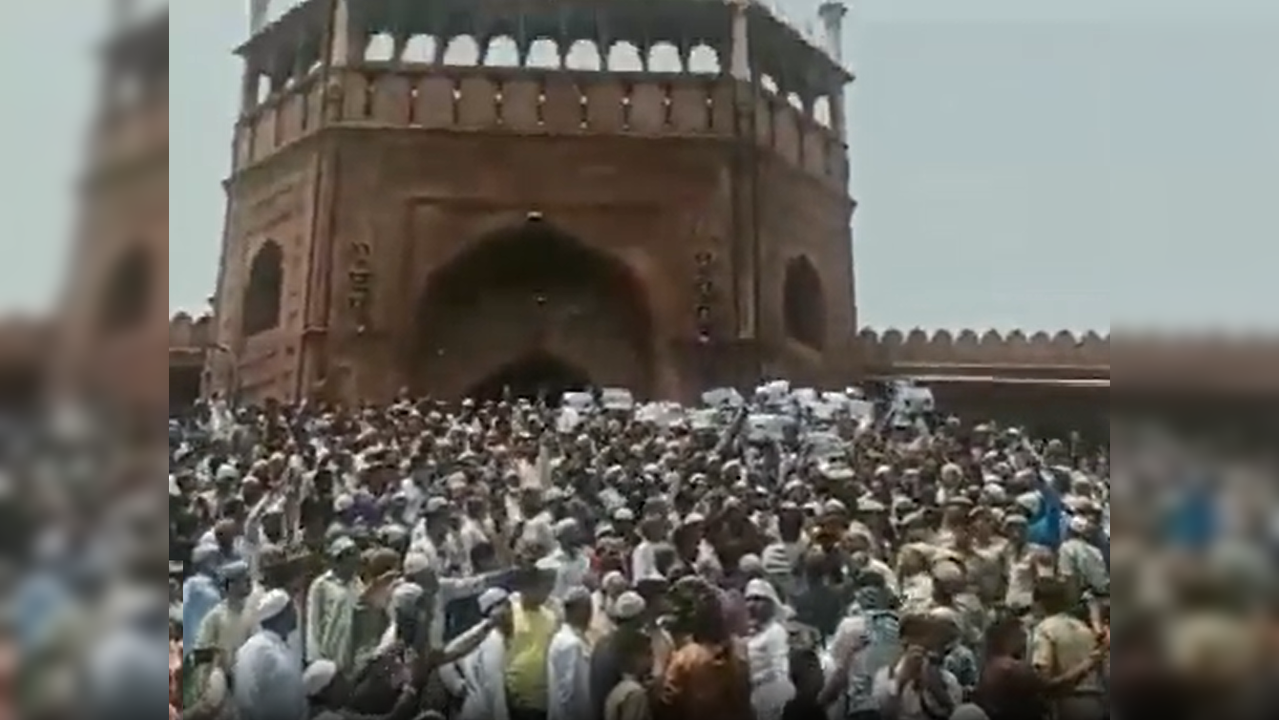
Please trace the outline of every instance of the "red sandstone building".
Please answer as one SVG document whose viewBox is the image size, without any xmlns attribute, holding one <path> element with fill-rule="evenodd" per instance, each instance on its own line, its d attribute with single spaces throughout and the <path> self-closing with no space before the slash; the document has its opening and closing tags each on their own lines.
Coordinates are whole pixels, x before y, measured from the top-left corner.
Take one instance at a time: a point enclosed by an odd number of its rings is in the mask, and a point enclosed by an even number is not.
<svg viewBox="0 0 1279 720">
<path fill-rule="evenodd" d="M 929 382 L 947 405 L 970 414 L 1103 430 L 1110 411 L 1111 346 L 1109 336 L 857 332 L 843 94 L 851 79 L 836 51 L 842 6 L 824 7 L 827 41 L 807 39 L 759 5 L 678 0 L 559 0 L 536 6 L 512 0 L 308 0 L 266 26 L 259 1 L 252 36 L 239 50 L 245 69 L 214 314 L 165 320 L 160 291 L 139 297 L 118 290 L 161 271 L 167 251 L 167 202 L 155 202 L 167 154 L 166 97 L 158 91 L 97 131 L 107 151 L 93 165 L 86 201 L 86 248 L 60 337 L 85 363 L 66 362 L 65 377 L 124 396 L 187 402 L 204 392 L 232 392 L 247 400 L 388 398 L 402 389 L 441 396 L 581 383 L 626 385 L 650 397 L 690 398 L 702 388 L 782 376 L 817 387 L 910 376 Z M 1225 398 L 1279 390 L 1279 351 L 1267 345 L 1165 345 L 1152 341 L 1118 349 L 1132 397 Z M 109 67 L 167 69 L 167 22 L 144 27 L 107 57 Z M 24 377 L 30 358 L 0 339 L 0 377 Z M 168 390 L 145 358 L 157 358 L 159 326 L 168 326 Z"/>
</svg>

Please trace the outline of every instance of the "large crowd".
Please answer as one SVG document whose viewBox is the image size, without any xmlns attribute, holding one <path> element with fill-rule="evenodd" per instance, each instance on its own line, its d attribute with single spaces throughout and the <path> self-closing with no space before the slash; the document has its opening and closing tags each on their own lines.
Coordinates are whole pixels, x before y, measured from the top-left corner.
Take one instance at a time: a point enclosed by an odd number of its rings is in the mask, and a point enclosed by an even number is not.
<svg viewBox="0 0 1279 720">
<path fill-rule="evenodd" d="M 1140 496 L 1184 467 L 1134 451 L 1125 467 L 1112 469 L 1109 447 L 1086 446 L 1079 438 L 1040 438 L 997 424 L 973 424 L 939 413 L 927 391 L 905 383 L 869 398 L 857 390 L 819 393 L 777 382 L 745 398 L 731 390 L 708 392 L 701 407 L 639 403 L 622 390 L 566 394 L 553 403 L 514 398 L 449 404 L 408 398 L 380 407 L 236 406 L 214 399 L 169 422 L 169 716 L 213 720 L 421 720 L 704 720 L 710 716 L 777 720 L 1100 720 L 1144 712 L 1189 713 L 1246 686 L 1263 696 L 1276 667 L 1269 557 L 1249 554 L 1244 515 L 1208 511 L 1217 486 L 1187 482 L 1167 509 Z M 1114 569 L 1128 604 L 1115 627 L 1127 644 L 1112 657 L 1110 514 L 1115 473 L 1125 485 L 1115 499 L 1135 521 Z"/>
</svg>

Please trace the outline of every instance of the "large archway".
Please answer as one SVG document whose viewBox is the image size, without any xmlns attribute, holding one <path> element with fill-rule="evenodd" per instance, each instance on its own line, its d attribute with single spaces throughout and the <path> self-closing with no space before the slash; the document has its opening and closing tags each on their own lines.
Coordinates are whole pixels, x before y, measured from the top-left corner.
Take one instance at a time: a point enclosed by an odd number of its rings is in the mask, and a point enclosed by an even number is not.
<svg viewBox="0 0 1279 720">
<path fill-rule="evenodd" d="M 279 326 L 281 316 L 284 272 L 284 256 L 282 247 L 273 240 L 268 240 L 257 251 L 250 266 L 249 279 L 243 290 L 242 305 L 241 330 L 243 337 L 250 337 L 274 329 Z"/>
<path fill-rule="evenodd" d="M 108 335 L 131 331 L 145 322 L 155 290 L 154 268 L 149 254 L 146 248 L 139 245 L 131 248 L 118 259 L 107 277 L 99 313 L 99 328 Z"/>
<path fill-rule="evenodd" d="M 499 394 L 504 384 L 519 392 L 558 391 L 589 382 L 599 385 L 624 385 L 645 394 L 651 382 L 653 347 L 652 321 L 643 284 L 625 263 L 603 251 L 596 250 L 547 221 L 531 219 L 482 238 L 462 254 L 430 275 L 418 306 L 414 341 L 409 349 L 410 376 L 417 391 L 431 395 L 458 396 L 469 393 Z"/>
<path fill-rule="evenodd" d="M 789 338 L 809 348 L 820 351 L 824 349 L 826 336 L 826 311 L 824 293 L 820 276 L 813 264 L 806 256 L 799 256 L 789 261 L 786 267 L 783 294 L 783 307 L 785 331 Z"/>
</svg>

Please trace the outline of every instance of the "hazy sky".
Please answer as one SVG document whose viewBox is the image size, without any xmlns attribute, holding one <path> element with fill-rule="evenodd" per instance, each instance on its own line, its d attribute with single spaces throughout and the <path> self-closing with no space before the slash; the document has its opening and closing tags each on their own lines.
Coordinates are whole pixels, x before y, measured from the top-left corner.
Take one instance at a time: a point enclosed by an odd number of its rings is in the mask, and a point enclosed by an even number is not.
<svg viewBox="0 0 1279 720">
<path fill-rule="evenodd" d="M 847 53 L 859 79 L 849 92 L 854 192 L 861 204 L 854 228 L 861 323 L 879 327 L 1108 328 L 1138 324 L 1183 327 L 1225 324 L 1279 329 L 1279 213 L 1279 26 L 1279 1 L 1252 0 L 860 0 L 850 12 Z M 67 187 L 74 178 L 95 80 L 88 46 L 103 27 L 102 2 L 11 3 L 0 26 L 0 61 L 6 69 L 6 112 L 2 115 L 0 221 L 6 240 L 0 253 L 0 311 L 45 307 L 57 290 L 74 211 Z M 199 310 L 213 286 L 224 207 L 219 182 L 227 173 L 231 122 L 237 98 L 238 68 L 229 51 L 245 33 L 244 4 L 227 0 L 186 0 L 175 5 L 171 20 L 170 305 Z M 787 0 L 795 15 L 818 0 Z"/>
</svg>

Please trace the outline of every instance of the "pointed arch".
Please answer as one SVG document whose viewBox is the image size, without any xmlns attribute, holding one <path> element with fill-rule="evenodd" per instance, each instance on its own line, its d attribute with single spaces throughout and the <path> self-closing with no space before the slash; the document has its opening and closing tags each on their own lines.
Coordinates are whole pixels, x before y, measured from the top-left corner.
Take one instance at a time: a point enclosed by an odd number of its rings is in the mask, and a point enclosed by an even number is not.
<svg viewBox="0 0 1279 720">
<path fill-rule="evenodd" d="M 786 268 L 783 295 L 784 322 L 786 335 L 792 340 L 815 350 L 823 350 L 825 346 L 827 321 L 824 292 L 820 276 L 811 260 L 806 256 L 798 256 L 788 262 Z"/>
<path fill-rule="evenodd" d="M 250 337 L 279 327 L 281 317 L 284 273 L 284 254 L 280 245 L 273 240 L 267 240 L 257 251 L 250 266 L 248 282 L 243 289 L 241 327 L 243 337 Z"/>
<path fill-rule="evenodd" d="M 547 220 L 531 219 L 486 233 L 428 275 L 418 302 L 413 337 L 404 347 L 412 383 L 431 395 L 456 396 L 483 386 L 491 391 L 490 379 L 500 377 L 504 383 L 528 387 L 544 381 L 559 389 L 570 375 L 643 390 L 651 383 L 654 323 L 644 282 L 625 260 L 585 242 Z"/>
<path fill-rule="evenodd" d="M 130 331 L 144 323 L 155 293 L 155 270 L 151 255 L 143 245 L 139 244 L 133 246 L 117 259 L 106 279 L 100 307 L 99 326 L 104 333 L 113 334 Z"/>
</svg>

